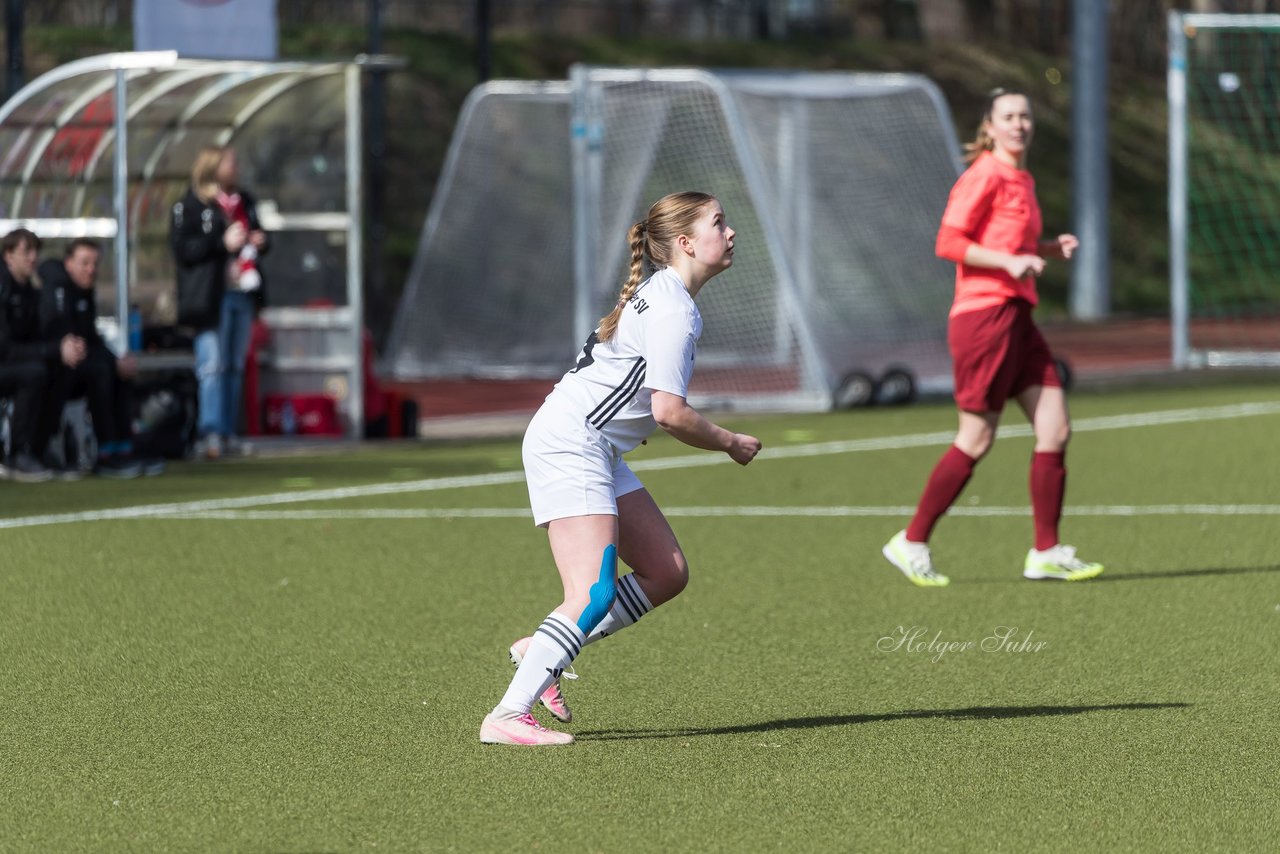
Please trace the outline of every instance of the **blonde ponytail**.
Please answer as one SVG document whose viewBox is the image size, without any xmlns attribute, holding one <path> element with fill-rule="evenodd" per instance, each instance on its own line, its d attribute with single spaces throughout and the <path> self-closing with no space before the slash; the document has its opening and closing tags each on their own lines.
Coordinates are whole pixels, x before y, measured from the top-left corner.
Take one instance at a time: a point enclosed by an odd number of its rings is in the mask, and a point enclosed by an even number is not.
<svg viewBox="0 0 1280 854">
<path fill-rule="evenodd" d="M 646 270 L 645 259 L 645 247 L 647 232 L 647 223 L 642 221 L 632 225 L 628 232 L 628 242 L 631 252 L 629 275 L 622 287 L 617 301 L 613 309 L 600 321 L 597 337 L 599 341 L 608 341 L 613 337 L 623 310 L 644 278 Z"/>
<path fill-rule="evenodd" d="M 989 133 L 986 118 L 980 125 L 974 139 L 964 144 L 964 162 L 971 165 L 983 152 L 994 150 L 994 140 Z"/>
<path fill-rule="evenodd" d="M 646 276 L 649 266 L 664 267 L 670 263 L 672 248 L 680 234 L 691 235 L 703 209 L 717 200 L 709 194 L 693 191 L 665 195 L 652 205 L 645 219 L 632 225 L 627 236 L 631 257 L 628 277 L 621 289 L 616 303 L 612 310 L 600 320 L 596 339 L 602 342 L 611 340 L 616 331 L 623 311 Z"/>
</svg>

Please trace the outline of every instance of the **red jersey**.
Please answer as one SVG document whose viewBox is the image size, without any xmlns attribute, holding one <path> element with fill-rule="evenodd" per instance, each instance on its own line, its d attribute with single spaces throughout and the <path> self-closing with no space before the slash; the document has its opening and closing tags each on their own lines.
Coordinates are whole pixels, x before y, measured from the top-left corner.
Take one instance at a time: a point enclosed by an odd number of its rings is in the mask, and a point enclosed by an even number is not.
<svg viewBox="0 0 1280 854">
<path fill-rule="evenodd" d="M 1036 254 L 1042 227 L 1041 212 L 1036 198 L 1034 180 L 1028 171 L 1005 164 L 988 151 L 982 153 L 960 177 L 952 189 L 943 215 L 937 254 L 957 263 L 956 289 L 950 316 L 999 305 L 1011 299 L 1022 299 L 1034 306 L 1038 301 L 1034 276 L 1017 280 L 1002 270 L 963 264 L 963 251 L 955 237 L 957 232 L 969 241 L 989 249 L 1011 254 Z"/>
</svg>

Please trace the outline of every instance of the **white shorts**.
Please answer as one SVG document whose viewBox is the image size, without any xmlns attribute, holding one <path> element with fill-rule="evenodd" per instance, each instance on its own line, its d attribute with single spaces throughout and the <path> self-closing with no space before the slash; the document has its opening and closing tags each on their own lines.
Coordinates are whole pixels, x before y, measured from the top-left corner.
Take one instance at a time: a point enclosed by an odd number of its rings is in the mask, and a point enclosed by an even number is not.
<svg viewBox="0 0 1280 854">
<path fill-rule="evenodd" d="M 617 498 L 644 487 L 612 445 L 581 417 L 559 412 L 555 407 L 544 404 L 532 420 L 525 434 L 522 450 L 523 462 L 535 524 L 542 528 L 555 519 L 588 515 L 618 515 Z"/>
</svg>

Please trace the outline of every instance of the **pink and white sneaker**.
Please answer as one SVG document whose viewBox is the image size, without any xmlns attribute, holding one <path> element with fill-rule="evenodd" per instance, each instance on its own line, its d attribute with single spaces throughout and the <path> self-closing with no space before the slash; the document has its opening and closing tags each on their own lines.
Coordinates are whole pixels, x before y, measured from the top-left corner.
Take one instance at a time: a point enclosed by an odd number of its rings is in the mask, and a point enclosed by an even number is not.
<svg viewBox="0 0 1280 854">
<path fill-rule="evenodd" d="M 571 734 L 553 731 L 542 726 L 531 714 L 527 712 L 514 718 L 498 717 L 492 712 L 484 718 L 480 731 L 480 742 L 486 744 L 504 744 L 526 746 L 552 746 L 572 743 L 575 739 Z"/>
<path fill-rule="evenodd" d="M 539 700 L 557 720 L 568 723 L 572 720 L 572 713 L 560 688 L 560 679 L 556 678 L 543 693 Z M 509 657 L 513 664 L 518 668 L 531 641 L 530 636 L 519 640 L 510 647 Z M 573 680 L 579 678 L 576 673 L 569 669 L 562 674 L 562 678 Z"/>
</svg>

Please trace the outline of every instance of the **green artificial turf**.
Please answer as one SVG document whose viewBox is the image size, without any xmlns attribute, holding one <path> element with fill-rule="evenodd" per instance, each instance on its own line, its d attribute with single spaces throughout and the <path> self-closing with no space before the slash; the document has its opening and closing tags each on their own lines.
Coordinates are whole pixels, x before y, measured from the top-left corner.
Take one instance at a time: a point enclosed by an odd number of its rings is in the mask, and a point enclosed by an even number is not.
<svg viewBox="0 0 1280 854">
<path fill-rule="evenodd" d="M 692 582 L 684 595 L 580 656 L 568 693 L 577 744 L 545 751 L 479 745 L 478 725 L 511 678 L 505 650 L 560 600 L 545 536 L 528 521 L 516 441 L 399 446 L 356 453 L 175 466 L 161 479 L 0 486 L 0 641 L 5 669 L 0 684 L 0 851 L 237 851 L 1272 850 L 1277 836 L 1280 625 L 1280 519 L 1274 446 L 1280 413 L 1202 420 L 1215 407 L 1277 401 L 1274 386 L 1237 385 L 1076 397 L 1064 536 L 1109 569 L 1092 583 L 1024 582 L 1019 574 L 1032 527 L 1028 515 L 954 515 L 942 521 L 933 542 L 936 564 L 954 580 L 948 589 L 915 589 L 878 552 L 915 502 L 944 439 L 898 448 L 791 455 L 824 443 L 943 434 L 955 425 L 947 404 L 833 414 L 726 419 L 764 438 L 767 450 L 746 469 L 657 437 L 632 462 L 670 518 L 690 559 Z M 1030 438 L 1003 437 L 959 500 L 961 513 L 1025 505 Z M 131 518 L 29 524 L 30 517 L 159 504 L 168 509 Z M 1184 423 L 1123 427 L 1098 417 L 1196 409 Z M 324 489 L 395 483 L 405 490 L 327 498 Z M 497 474 L 497 482 L 428 490 L 435 478 Z M 678 455 L 692 467 L 645 468 Z M 198 500 L 210 518 L 187 518 Z"/>
</svg>

